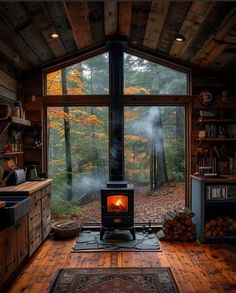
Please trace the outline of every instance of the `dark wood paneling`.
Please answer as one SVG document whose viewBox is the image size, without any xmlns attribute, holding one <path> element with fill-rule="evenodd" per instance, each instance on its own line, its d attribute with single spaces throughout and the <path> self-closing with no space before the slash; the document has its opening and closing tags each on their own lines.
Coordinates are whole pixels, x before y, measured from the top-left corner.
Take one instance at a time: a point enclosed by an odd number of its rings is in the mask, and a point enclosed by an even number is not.
<svg viewBox="0 0 236 293">
<path fill-rule="evenodd" d="M 0 86 L 2 86 L 11 91 L 15 93 L 17 92 L 17 80 L 14 78 L 10 76 L 1 70 L 0 71 Z"/>
<path fill-rule="evenodd" d="M 132 12 L 131 30 L 130 37 L 130 41 L 138 45 L 143 46 L 143 44 L 146 28 L 147 25 L 149 12 L 151 7 L 151 3 L 150 1 L 144 2 L 139 2 L 133 1 Z"/>
<path fill-rule="evenodd" d="M 168 53 L 173 45 L 176 35 L 179 31 L 191 4 L 190 2 L 172 2 L 169 9 L 161 35 L 159 41 L 157 45 L 157 49 L 163 52 Z"/>
<path fill-rule="evenodd" d="M 170 3 L 168 2 L 152 2 L 151 8 L 149 13 L 147 26 L 145 34 L 144 42 L 144 46 L 149 48 L 152 49 L 156 49 L 165 21 L 169 8 Z"/>
<path fill-rule="evenodd" d="M 120 36 L 124 36 L 128 39 L 130 34 L 131 26 L 132 8 L 132 2 L 130 1 L 120 1 L 119 4 L 119 34 Z"/>
<path fill-rule="evenodd" d="M 104 1 L 104 20 L 105 36 L 113 36 L 117 35 L 118 31 L 118 1 Z"/>
<path fill-rule="evenodd" d="M 34 26 L 40 31 L 47 45 L 51 50 L 53 54 L 54 57 L 59 57 L 65 55 L 66 52 L 64 47 L 60 39 L 61 38 L 56 39 L 52 39 L 50 36 L 51 34 L 56 32 L 56 28 L 55 28 L 49 15 L 43 3 L 38 2 L 34 1 L 36 2 L 26 2 L 22 3 L 23 6 L 28 16 L 33 22 Z"/>
<path fill-rule="evenodd" d="M 213 35 L 217 30 L 219 26 L 224 20 L 231 11 L 235 7 L 235 3 L 229 2 L 220 2 L 215 6 L 213 7 L 205 21 L 203 23 L 197 35 L 192 42 L 193 43 L 189 46 L 189 50 L 186 53 L 184 57 L 185 60 L 191 61 L 197 54 L 202 48 L 207 41 L 209 37 Z"/>
<path fill-rule="evenodd" d="M 92 44 L 92 40 L 90 27 L 89 18 L 88 4 L 85 2 L 65 2 L 65 7 L 69 21 L 70 21 L 72 28 L 74 37 L 78 48 L 83 48 Z"/>
<path fill-rule="evenodd" d="M 95 2 L 89 1 L 88 3 L 89 11 L 89 15 L 90 25 L 92 36 L 93 43 L 104 41 L 105 37 L 104 26 L 104 2 Z"/>
<path fill-rule="evenodd" d="M 73 37 L 72 29 L 71 27 L 65 11 L 63 2 L 53 1 L 49 1 L 51 2 L 44 2 L 43 4 L 46 8 L 51 18 L 53 23 L 56 30 L 59 34 L 64 47 L 66 49 L 66 53 L 71 53 L 77 50 L 78 48 L 75 41 Z"/>
<path fill-rule="evenodd" d="M 30 64 L 35 66 L 35 65 L 39 64 L 41 59 L 36 56 L 32 49 L 25 41 L 21 34 L 17 30 L 23 29 L 28 24 L 23 22 L 23 18 L 25 21 L 24 11 L 23 13 L 21 8 L 19 2 L 14 2 L 13 7 L 10 2 L 1 3 L 0 8 L 1 17 L 0 20 L 0 35 L 10 44 L 16 49 L 23 60 L 27 60 L 26 62 Z M 31 35 L 32 39 L 36 37 Z M 20 23 L 16 23 L 19 21 Z"/>
<path fill-rule="evenodd" d="M 4 100 L 12 102 L 16 100 L 16 93 L 11 91 L 8 89 L 0 85 L 0 97 L 3 101 Z"/>
</svg>

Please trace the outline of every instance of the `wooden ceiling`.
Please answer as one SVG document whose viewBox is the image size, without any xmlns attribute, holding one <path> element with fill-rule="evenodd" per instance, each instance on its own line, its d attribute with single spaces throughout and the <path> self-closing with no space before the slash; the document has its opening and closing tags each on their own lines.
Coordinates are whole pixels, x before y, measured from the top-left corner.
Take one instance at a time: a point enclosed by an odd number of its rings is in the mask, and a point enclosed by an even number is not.
<svg viewBox="0 0 236 293">
<path fill-rule="evenodd" d="M 207 69 L 228 72 L 236 67 L 236 2 L 220 2 L 214 1 L 210 2 L 200 1 L 195 2 L 139 1 L 101 1 L 43 2 L 34 1 L 30 2 L 0 2 L 0 58 L 9 60 L 19 69 L 26 70 L 38 67 L 71 54 L 78 54 L 84 49 L 102 44 L 107 40 L 125 38 L 128 45 L 143 50 L 147 49 L 154 54 L 170 57 L 187 65 L 195 64 Z M 175 39 L 177 32 L 186 38 L 185 42 L 179 43 Z M 50 38 L 50 33 L 57 32 L 61 37 L 55 40 Z"/>
</svg>

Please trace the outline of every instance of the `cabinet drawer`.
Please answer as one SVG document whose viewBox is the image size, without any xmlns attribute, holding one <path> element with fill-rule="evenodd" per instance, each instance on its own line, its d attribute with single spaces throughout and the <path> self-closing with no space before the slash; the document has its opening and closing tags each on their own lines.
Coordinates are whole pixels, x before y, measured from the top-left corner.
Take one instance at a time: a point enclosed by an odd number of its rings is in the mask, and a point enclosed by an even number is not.
<svg viewBox="0 0 236 293">
<path fill-rule="evenodd" d="M 43 197 L 49 194 L 51 194 L 51 185 L 48 185 L 42 188 L 42 195 Z"/>
<path fill-rule="evenodd" d="M 32 204 L 40 199 L 41 199 L 42 195 L 42 190 L 38 190 L 40 191 L 37 191 L 31 194 L 30 195 L 32 202 L 31 201 Z"/>
<path fill-rule="evenodd" d="M 49 214 L 47 215 L 45 215 L 42 219 L 42 223 L 43 227 L 48 225 L 51 224 L 51 215 Z"/>
<path fill-rule="evenodd" d="M 41 225 L 38 225 L 40 226 L 34 228 L 29 234 L 29 255 L 31 256 L 36 249 L 38 248 L 42 241 Z"/>
<path fill-rule="evenodd" d="M 52 196 L 48 195 L 42 198 L 42 218 L 45 215 L 51 214 L 51 197 Z"/>
<path fill-rule="evenodd" d="M 43 229 L 43 240 L 47 237 L 51 230 L 51 217 L 50 219 L 50 223 L 44 226 Z"/>
<path fill-rule="evenodd" d="M 30 213 L 29 214 L 28 219 L 29 227 L 29 231 L 33 230 L 32 229 L 40 224 L 41 224 L 41 202 L 40 200 L 36 202 L 32 205 L 32 209 Z"/>
</svg>

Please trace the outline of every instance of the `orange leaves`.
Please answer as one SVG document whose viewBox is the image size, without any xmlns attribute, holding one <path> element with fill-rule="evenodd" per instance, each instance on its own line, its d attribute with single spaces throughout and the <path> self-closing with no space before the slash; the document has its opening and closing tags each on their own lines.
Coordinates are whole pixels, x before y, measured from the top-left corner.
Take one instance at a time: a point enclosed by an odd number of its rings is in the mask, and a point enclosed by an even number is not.
<svg viewBox="0 0 236 293">
<path fill-rule="evenodd" d="M 138 113 L 133 111 L 125 111 L 124 114 L 124 118 L 129 120 L 133 120 L 137 118 L 138 117 Z"/>
<path fill-rule="evenodd" d="M 62 90 L 61 83 L 62 83 L 61 76 L 61 70 L 58 70 L 51 73 L 47 74 L 47 94 L 50 95 L 60 95 L 62 94 Z"/>
<path fill-rule="evenodd" d="M 70 114 L 66 113 L 60 109 L 63 109 L 61 108 L 59 109 L 55 107 L 51 107 L 49 111 L 48 112 L 48 118 L 51 119 L 70 119 L 73 117 Z"/>
<path fill-rule="evenodd" d="M 73 120 L 74 122 L 83 123 L 89 125 L 93 125 L 102 124 L 104 123 L 95 116 L 97 115 L 91 115 L 88 117 L 74 118 Z"/>
<path fill-rule="evenodd" d="M 125 141 L 134 141 L 138 142 L 136 141 L 144 142 L 144 143 L 148 141 L 147 139 L 141 136 L 133 135 L 125 135 L 124 137 Z"/>
<path fill-rule="evenodd" d="M 48 124 L 48 128 L 57 128 L 63 125 L 61 124 L 63 123 L 57 122 L 49 122 Z"/>
<path fill-rule="evenodd" d="M 66 81 L 67 94 L 70 95 L 83 95 L 84 93 L 84 85 L 81 79 L 82 75 L 82 74 L 79 70 L 75 69 L 72 70 L 67 72 Z M 51 73 L 47 74 L 47 94 L 50 95 L 62 95 L 62 81 L 61 70 L 58 70 Z"/>
<path fill-rule="evenodd" d="M 129 88 L 124 88 L 124 94 L 132 95 L 133 93 L 133 95 L 140 94 L 148 95 L 150 94 L 150 90 L 140 87 L 127 87 Z"/>
</svg>

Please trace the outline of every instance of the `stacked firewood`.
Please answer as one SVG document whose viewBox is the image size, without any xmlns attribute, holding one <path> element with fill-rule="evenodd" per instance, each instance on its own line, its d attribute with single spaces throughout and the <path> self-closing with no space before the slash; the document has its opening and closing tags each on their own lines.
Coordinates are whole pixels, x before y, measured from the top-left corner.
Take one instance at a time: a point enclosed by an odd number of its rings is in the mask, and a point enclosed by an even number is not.
<svg viewBox="0 0 236 293">
<path fill-rule="evenodd" d="M 232 217 L 225 216 L 223 217 L 219 217 L 211 219 L 205 223 L 205 237 L 222 237 L 227 236 L 236 235 L 236 220 L 231 218 Z"/>
<path fill-rule="evenodd" d="M 164 219 L 162 223 L 162 230 L 157 233 L 157 235 L 160 240 L 173 241 L 194 241 L 196 237 L 196 229 L 195 224 L 192 223 L 192 218 L 194 214 L 190 209 L 186 208 L 176 208 L 173 210 L 168 212 L 164 215 Z"/>
</svg>

